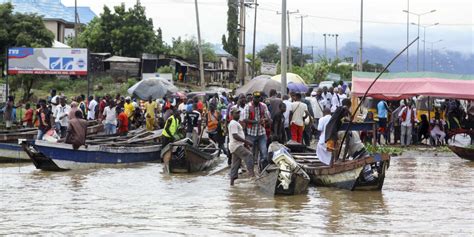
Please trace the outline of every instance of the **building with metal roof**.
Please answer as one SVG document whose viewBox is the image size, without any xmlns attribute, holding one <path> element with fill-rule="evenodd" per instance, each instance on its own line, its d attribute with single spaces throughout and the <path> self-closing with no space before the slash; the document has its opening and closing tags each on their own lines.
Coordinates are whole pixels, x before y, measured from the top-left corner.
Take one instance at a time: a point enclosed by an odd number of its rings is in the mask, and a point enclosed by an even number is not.
<svg viewBox="0 0 474 237">
<path fill-rule="evenodd" d="M 14 12 L 21 13 L 33 13 L 42 16 L 46 27 L 55 34 L 55 41 L 64 42 L 66 36 L 75 34 L 73 30 L 75 21 L 74 16 L 74 6 L 70 7 L 65 6 L 60 0 L 0 0 L 0 4 L 7 3 L 11 3 L 14 7 Z M 77 7 L 79 23 L 82 24 L 87 24 L 97 15 L 88 7 Z"/>
</svg>

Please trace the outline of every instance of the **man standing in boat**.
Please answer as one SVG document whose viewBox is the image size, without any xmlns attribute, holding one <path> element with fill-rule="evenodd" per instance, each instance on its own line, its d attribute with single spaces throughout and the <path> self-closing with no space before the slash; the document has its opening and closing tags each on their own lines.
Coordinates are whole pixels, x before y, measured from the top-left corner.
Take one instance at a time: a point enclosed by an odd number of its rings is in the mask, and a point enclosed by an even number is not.
<svg viewBox="0 0 474 237">
<path fill-rule="evenodd" d="M 253 143 L 245 139 L 245 136 L 243 128 L 239 122 L 240 116 L 240 110 L 235 107 L 231 110 L 232 119 L 228 125 L 229 135 L 229 149 L 232 155 L 232 158 L 230 174 L 230 185 L 233 186 L 235 181 L 238 177 L 238 171 L 242 160 L 244 160 L 247 170 L 250 176 L 253 177 L 255 176 L 254 171 L 254 163 L 252 157 L 252 152 L 245 146 L 252 146 Z"/>
<path fill-rule="evenodd" d="M 66 100 L 65 97 L 60 97 L 59 100 L 60 105 L 56 106 L 56 111 L 54 111 L 54 114 L 57 132 L 58 132 L 61 138 L 64 138 L 66 135 L 66 133 L 68 125 L 68 115 L 71 108 L 70 106 L 66 104 Z"/>
<path fill-rule="evenodd" d="M 154 130 L 155 120 L 155 116 L 157 112 L 157 105 L 156 101 L 153 101 L 151 96 L 150 96 L 144 106 L 145 106 L 145 108 L 146 114 L 145 112 L 146 120 L 146 128 L 148 131 L 152 131 Z"/>
<path fill-rule="evenodd" d="M 244 122 L 246 125 L 246 139 L 249 140 L 254 148 L 253 154 L 256 155 L 255 148 L 258 148 L 260 156 L 260 168 L 262 169 L 268 164 L 267 141 L 266 133 L 265 128 L 265 123 L 271 123 L 270 115 L 267 106 L 260 101 L 261 96 L 261 92 L 257 91 L 253 93 L 253 101 L 246 105 L 243 116 L 244 118 Z"/>
<path fill-rule="evenodd" d="M 172 111 L 173 111 L 172 115 L 166 120 L 163 131 L 162 132 L 162 148 L 166 147 L 168 144 L 177 140 L 178 134 L 178 130 L 180 126 L 179 117 L 181 112 L 174 107 L 172 107 Z"/>
<path fill-rule="evenodd" d="M 82 111 L 78 110 L 76 111 L 75 112 L 75 117 L 69 121 L 65 143 L 70 144 L 72 144 L 74 150 L 78 150 L 81 145 L 85 145 L 87 129 L 87 121 L 83 119 Z"/>
</svg>

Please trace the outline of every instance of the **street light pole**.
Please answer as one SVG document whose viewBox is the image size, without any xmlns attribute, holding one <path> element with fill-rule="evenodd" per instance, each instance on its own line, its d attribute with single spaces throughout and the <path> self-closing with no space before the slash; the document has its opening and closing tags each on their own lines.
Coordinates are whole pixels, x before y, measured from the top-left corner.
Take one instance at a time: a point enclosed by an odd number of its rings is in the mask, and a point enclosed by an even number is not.
<svg viewBox="0 0 474 237">
<path fill-rule="evenodd" d="M 287 92 L 287 58 L 286 37 L 286 17 L 285 12 L 287 11 L 286 8 L 286 0 L 282 0 L 282 12 L 281 17 L 282 15 L 281 22 L 281 61 L 281 94 L 286 96 Z"/>
<path fill-rule="evenodd" d="M 360 23 L 360 40 L 359 57 L 359 71 L 363 71 L 363 0 L 361 0 L 361 4 Z"/>
<path fill-rule="evenodd" d="M 335 43 L 336 49 L 336 60 L 339 59 L 338 48 L 338 36 L 340 35 L 336 34 L 335 35 L 335 41 L 336 45 Z"/>
<path fill-rule="evenodd" d="M 411 1 L 407 0 L 407 12 L 406 10 L 407 16 L 407 38 L 406 43 L 407 41 L 407 47 L 409 44 L 409 18 L 410 14 L 408 13 L 409 11 L 410 2 Z M 406 62 L 407 66 L 406 70 L 408 73 L 409 69 L 409 48 L 407 48 L 407 58 Z"/>
<path fill-rule="evenodd" d="M 419 39 L 420 27 L 420 20 L 421 16 L 431 13 L 437 12 L 435 11 L 437 10 L 432 10 L 428 12 L 421 13 L 417 13 L 411 12 L 408 10 L 403 10 L 403 12 L 406 12 L 408 14 L 412 14 L 418 17 L 418 37 Z M 419 40 L 417 43 L 417 71 L 419 71 Z M 408 22 L 407 23 L 408 25 Z"/>
<path fill-rule="evenodd" d="M 245 77 L 245 5 L 244 0 L 240 0 L 240 16 L 239 37 L 239 41 L 238 62 L 238 79 L 240 83 L 240 87 L 244 85 Z"/>
<path fill-rule="evenodd" d="M 304 61 L 303 44 L 303 18 L 308 17 L 306 16 L 302 15 L 296 18 L 300 18 L 301 22 L 301 43 L 300 48 L 302 57 L 301 58 L 301 67 L 305 66 L 304 65 Z"/>
</svg>

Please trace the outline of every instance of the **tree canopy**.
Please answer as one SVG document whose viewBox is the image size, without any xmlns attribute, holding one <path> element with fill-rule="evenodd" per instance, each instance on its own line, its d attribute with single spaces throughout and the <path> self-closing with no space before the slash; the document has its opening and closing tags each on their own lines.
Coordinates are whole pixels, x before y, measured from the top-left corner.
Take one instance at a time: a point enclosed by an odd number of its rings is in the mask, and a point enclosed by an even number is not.
<svg viewBox="0 0 474 237">
<path fill-rule="evenodd" d="M 263 62 L 271 63 L 275 63 L 279 62 L 281 57 L 279 47 L 277 44 L 268 44 L 262 49 L 257 53 L 258 57 L 262 59 Z"/>
<path fill-rule="evenodd" d="M 180 37 L 176 38 L 173 38 L 171 47 L 170 54 L 182 57 L 183 58 L 192 62 L 199 62 L 199 58 L 198 43 L 194 37 L 186 39 L 183 39 Z M 209 43 L 203 42 L 202 45 L 203 60 L 207 62 L 213 62 L 217 61 L 217 57 L 211 44 Z"/>
<path fill-rule="evenodd" d="M 102 14 L 98 17 L 94 18 L 79 36 L 78 39 L 79 46 L 88 48 L 91 52 L 109 52 L 114 55 L 118 55 L 132 57 L 140 57 L 143 52 L 159 54 L 166 52 L 166 48 L 163 42 L 161 29 L 154 30 L 153 22 L 151 18 L 147 18 L 145 14 L 145 8 L 139 2 L 131 8 L 126 9 L 124 3 L 114 7 L 113 12 L 105 5 Z"/>
</svg>

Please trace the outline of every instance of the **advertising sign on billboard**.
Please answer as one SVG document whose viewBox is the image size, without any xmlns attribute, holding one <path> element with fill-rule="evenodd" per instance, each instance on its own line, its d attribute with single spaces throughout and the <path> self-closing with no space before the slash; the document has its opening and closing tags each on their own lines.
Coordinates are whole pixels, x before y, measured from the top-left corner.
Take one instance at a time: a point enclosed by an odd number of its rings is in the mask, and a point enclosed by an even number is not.
<svg viewBox="0 0 474 237">
<path fill-rule="evenodd" d="M 68 48 L 25 48 L 17 47 L 8 49 L 8 75 L 23 74 L 43 74 L 66 75 L 87 75 L 88 69 L 88 53 L 87 49 L 76 48 L 72 49 Z"/>
</svg>

